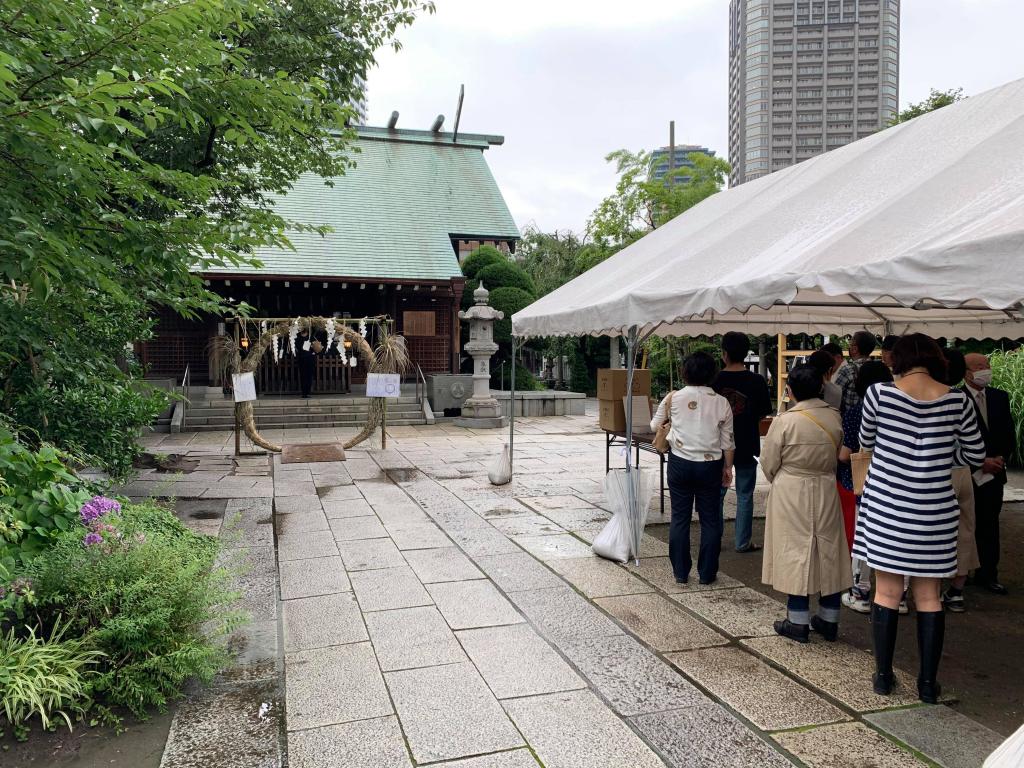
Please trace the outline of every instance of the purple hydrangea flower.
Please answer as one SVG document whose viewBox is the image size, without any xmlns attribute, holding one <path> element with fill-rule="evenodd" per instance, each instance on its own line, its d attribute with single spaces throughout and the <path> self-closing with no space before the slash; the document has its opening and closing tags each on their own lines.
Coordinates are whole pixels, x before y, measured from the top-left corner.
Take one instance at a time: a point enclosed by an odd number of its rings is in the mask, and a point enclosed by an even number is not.
<svg viewBox="0 0 1024 768">
<path fill-rule="evenodd" d="M 83 505 L 80 511 L 80 517 L 83 524 L 89 526 L 99 518 L 110 512 L 119 512 L 122 506 L 115 500 L 101 496 L 95 496 Z"/>
<path fill-rule="evenodd" d="M 90 546 L 102 543 L 103 539 L 99 533 L 93 532 L 89 532 L 84 538 L 83 542 L 85 546 Z"/>
</svg>

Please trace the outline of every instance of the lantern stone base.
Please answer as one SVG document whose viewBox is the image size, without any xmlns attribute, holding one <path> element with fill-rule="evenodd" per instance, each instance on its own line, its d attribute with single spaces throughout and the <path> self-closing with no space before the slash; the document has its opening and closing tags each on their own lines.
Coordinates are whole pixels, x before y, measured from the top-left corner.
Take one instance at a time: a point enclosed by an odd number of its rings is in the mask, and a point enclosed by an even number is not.
<svg viewBox="0 0 1024 768">
<path fill-rule="evenodd" d="M 496 429 L 503 428 L 508 426 L 508 419 L 502 415 L 498 417 L 459 417 L 453 420 L 453 424 L 458 427 L 474 429 Z"/>
<path fill-rule="evenodd" d="M 500 428 L 506 426 L 507 420 L 502 414 L 501 406 L 495 398 L 489 396 L 482 398 L 471 397 L 463 403 L 461 416 L 454 421 L 456 426 L 481 429 L 494 428 Z"/>
</svg>

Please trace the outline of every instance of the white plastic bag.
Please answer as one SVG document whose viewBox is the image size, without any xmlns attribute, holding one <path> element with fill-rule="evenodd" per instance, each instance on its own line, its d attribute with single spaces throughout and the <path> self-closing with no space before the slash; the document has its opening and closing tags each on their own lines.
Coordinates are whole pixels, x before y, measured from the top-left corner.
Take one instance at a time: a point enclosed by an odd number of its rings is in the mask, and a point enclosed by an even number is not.
<svg viewBox="0 0 1024 768">
<path fill-rule="evenodd" d="M 511 460 L 508 445 L 503 446 L 502 453 L 498 456 L 488 473 L 488 477 L 491 484 L 498 486 L 511 482 L 512 472 Z"/>
<path fill-rule="evenodd" d="M 983 768 L 1019 768 L 1024 765 L 1024 726 L 1022 726 L 995 750 L 983 763 Z"/>
<path fill-rule="evenodd" d="M 634 470 L 628 473 L 624 470 L 614 470 L 606 474 L 604 485 L 605 494 L 612 509 L 613 517 L 595 539 L 591 548 L 598 556 L 621 563 L 637 556 L 639 540 L 643 533 L 653 488 L 653 472 L 649 470 Z M 630 487 L 631 483 L 637 502 L 635 510 L 630 509 Z"/>
</svg>

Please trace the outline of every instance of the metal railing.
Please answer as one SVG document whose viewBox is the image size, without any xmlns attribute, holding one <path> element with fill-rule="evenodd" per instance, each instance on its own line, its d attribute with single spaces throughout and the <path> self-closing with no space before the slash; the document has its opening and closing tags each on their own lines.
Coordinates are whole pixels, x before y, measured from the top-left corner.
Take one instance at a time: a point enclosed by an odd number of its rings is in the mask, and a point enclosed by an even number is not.
<svg viewBox="0 0 1024 768">
<path fill-rule="evenodd" d="M 182 414 L 181 429 L 184 430 L 186 425 L 188 410 L 191 405 L 189 390 L 191 386 L 191 382 L 190 365 L 186 365 L 186 369 L 182 379 L 181 385 L 183 398 L 183 409 Z"/>
<path fill-rule="evenodd" d="M 412 363 L 415 365 L 417 376 L 415 380 L 416 392 L 416 399 L 418 404 L 422 405 L 427 393 L 427 384 L 421 368 L 418 363 Z"/>
</svg>

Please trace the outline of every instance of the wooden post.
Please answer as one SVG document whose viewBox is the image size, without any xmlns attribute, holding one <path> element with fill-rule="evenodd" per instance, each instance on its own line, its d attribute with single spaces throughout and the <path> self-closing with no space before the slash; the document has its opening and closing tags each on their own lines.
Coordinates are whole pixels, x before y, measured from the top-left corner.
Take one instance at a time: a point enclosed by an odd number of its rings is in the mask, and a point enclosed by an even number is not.
<svg viewBox="0 0 1024 768">
<path fill-rule="evenodd" d="M 383 401 L 382 423 L 381 428 L 381 444 L 382 450 L 386 449 L 386 425 L 387 403 L 386 397 Z"/>
<path fill-rule="evenodd" d="M 234 419 L 235 455 L 236 457 L 241 455 L 240 446 L 240 430 L 239 407 L 238 403 L 234 402 Z"/>
<path fill-rule="evenodd" d="M 777 359 L 776 389 L 777 391 L 777 414 L 783 413 L 783 402 L 785 390 L 785 380 L 787 375 L 786 364 L 786 353 L 787 349 L 786 334 L 779 333 L 777 338 L 778 342 Z"/>
</svg>

